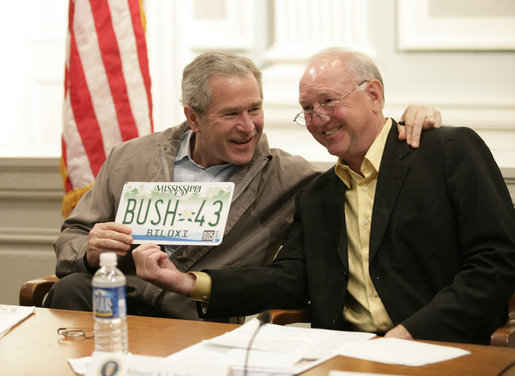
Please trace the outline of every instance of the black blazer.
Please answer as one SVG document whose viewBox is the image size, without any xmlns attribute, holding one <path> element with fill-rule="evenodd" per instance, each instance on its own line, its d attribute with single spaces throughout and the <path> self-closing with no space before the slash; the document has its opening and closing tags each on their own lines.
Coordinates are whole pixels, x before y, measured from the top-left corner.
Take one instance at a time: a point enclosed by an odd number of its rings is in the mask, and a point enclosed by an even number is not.
<svg viewBox="0 0 515 376">
<path fill-rule="evenodd" d="M 467 128 L 446 127 L 423 132 L 419 149 L 412 149 L 403 141 L 398 141 L 395 121 L 388 136 L 380 167 L 371 223 L 369 273 L 393 324 L 403 324 L 416 339 L 468 342 L 488 342 L 490 334 L 506 320 L 506 303 L 515 289 L 515 211 L 503 178 L 488 148 L 476 133 Z M 345 187 L 332 168 L 297 194 L 294 225 L 275 261 L 269 266 L 208 271 L 213 281 L 207 317 L 250 314 L 271 308 L 296 308 L 309 306 L 312 327 L 336 329 L 349 329 L 342 316 L 348 279 L 347 238 L 345 228 L 344 203 Z"/>
</svg>

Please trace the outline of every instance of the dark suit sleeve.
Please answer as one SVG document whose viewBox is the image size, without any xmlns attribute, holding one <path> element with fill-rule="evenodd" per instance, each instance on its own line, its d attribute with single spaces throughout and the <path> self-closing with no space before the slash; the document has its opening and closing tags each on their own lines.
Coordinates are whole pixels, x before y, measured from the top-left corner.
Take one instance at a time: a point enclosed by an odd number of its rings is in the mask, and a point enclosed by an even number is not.
<svg viewBox="0 0 515 376">
<path fill-rule="evenodd" d="M 249 315 L 273 308 L 301 308 L 307 306 L 307 292 L 302 241 L 303 234 L 301 222 L 296 213 L 293 225 L 284 246 L 278 254 L 274 262 L 266 266 L 259 267 L 242 267 L 211 270 L 204 270 L 212 277 L 212 286 L 210 302 L 205 310 L 200 303 L 198 306 L 201 317 L 215 318 L 220 317 Z"/>
<path fill-rule="evenodd" d="M 458 242 L 462 259 L 462 268 L 450 285 L 440 290 L 431 301 L 412 315 L 402 323 L 415 338 L 434 338 L 435 333 L 445 333 L 445 338 L 474 341 L 492 332 L 499 323 L 503 323 L 506 318 L 505 308 L 509 297 L 515 289 L 515 214 L 512 202 L 501 173 L 488 148 L 476 133 L 467 128 L 457 128 L 449 131 L 449 136 L 444 138 L 442 146 L 445 152 L 445 173 L 448 193 L 458 230 Z"/>
</svg>

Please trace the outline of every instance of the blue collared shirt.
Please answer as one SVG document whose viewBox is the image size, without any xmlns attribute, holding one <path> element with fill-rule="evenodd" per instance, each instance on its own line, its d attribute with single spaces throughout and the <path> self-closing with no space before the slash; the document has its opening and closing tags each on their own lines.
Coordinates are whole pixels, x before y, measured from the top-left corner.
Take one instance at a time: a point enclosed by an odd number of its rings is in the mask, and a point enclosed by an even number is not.
<svg viewBox="0 0 515 376">
<path fill-rule="evenodd" d="M 174 164 L 174 171 L 173 182 L 228 182 L 238 166 L 228 163 L 216 165 L 206 168 L 199 165 L 192 159 L 190 144 L 191 139 L 194 135 L 193 130 L 188 130 L 181 136 L 181 142 Z"/>
</svg>

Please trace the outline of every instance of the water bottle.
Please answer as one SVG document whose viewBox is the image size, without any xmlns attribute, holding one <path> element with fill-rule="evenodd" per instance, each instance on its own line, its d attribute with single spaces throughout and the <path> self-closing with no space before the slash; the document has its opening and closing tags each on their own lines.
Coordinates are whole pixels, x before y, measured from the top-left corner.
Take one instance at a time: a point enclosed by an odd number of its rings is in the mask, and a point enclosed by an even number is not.
<svg viewBox="0 0 515 376">
<path fill-rule="evenodd" d="M 122 272 L 117 268 L 117 258 L 115 253 L 111 252 L 100 253 L 100 268 L 95 274 L 92 281 L 93 293 L 93 309 L 95 322 L 94 327 L 95 351 L 128 353 L 128 340 L 126 316 L 126 279 Z"/>
</svg>

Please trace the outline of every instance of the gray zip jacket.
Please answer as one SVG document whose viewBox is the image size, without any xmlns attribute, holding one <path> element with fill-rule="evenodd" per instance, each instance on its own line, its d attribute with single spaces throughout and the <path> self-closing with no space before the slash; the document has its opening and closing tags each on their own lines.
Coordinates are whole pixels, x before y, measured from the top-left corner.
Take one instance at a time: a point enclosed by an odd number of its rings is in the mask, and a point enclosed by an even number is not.
<svg viewBox="0 0 515 376">
<path fill-rule="evenodd" d="M 311 164 L 299 156 L 293 156 L 279 149 L 270 149 L 265 135 L 263 134 L 251 162 L 237 169 L 230 180 L 236 184 L 222 243 L 217 246 L 180 246 L 170 257 L 179 270 L 186 272 L 233 266 L 263 265 L 271 262 L 292 225 L 295 192 L 320 174 Z M 93 273 L 84 262 L 88 240 L 88 234 L 95 223 L 114 221 L 124 183 L 130 181 L 172 181 L 174 162 L 180 143 L 181 136 L 190 126 L 185 122 L 179 126 L 128 141 L 114 148 L 100 170 L 93 188 L 86 193 L 68 218 L 64 221 L 61 234 L 54 245 L 57 257 L 56 274 L 60 277 L 73 273 Z M 131 253 L 119 259 L 119 268 L 126 274 L 128 295 L 136 298 L 142 305 L 154 307 L 160 316 L 198 320 L 195 304 L 191 299 L 169 292 L 136 277 Z"/>
</svg>

